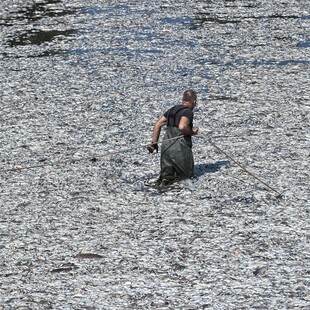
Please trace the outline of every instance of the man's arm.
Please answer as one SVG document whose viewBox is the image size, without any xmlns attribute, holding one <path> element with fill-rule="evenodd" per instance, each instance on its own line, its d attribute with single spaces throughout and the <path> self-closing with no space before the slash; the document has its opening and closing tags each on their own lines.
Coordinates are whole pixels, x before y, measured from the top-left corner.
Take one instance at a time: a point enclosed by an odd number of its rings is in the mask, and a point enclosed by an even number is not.
<svg viewBox="0 0 310 310">
<path fill-rule="evenodd" d="M 165 116 L 161 116 L 157 121 L 155 124 L 153 129 L 152 142 L 147 148 L 150 153 L 152 153 L 156 150 L 157 153 L 158 151 L 158 142 L 161 130 L 161 126 L 162 127 L 167 124 L 167 120 Z"/>
<path fill-rule="evenodd" d="M 152 140 L 152 144 L 157 144 L 158 142 L 161 130 L 161 126 L 162 127 L 167 124 L 167 118 L 165 116 L 161 116 L 157 121 L 154 126 L 153 131 Z"/>
<path fill-rule="evenodd" d="M 190 125 L 190 121 L 186 116 L 182 116 L 180 120 L 178 128 L 181 130 L 184 135 L 193 136 L 198 134 L 198 128 L 195 128 L 191 129 L 189 125 Z"/>
</svg>

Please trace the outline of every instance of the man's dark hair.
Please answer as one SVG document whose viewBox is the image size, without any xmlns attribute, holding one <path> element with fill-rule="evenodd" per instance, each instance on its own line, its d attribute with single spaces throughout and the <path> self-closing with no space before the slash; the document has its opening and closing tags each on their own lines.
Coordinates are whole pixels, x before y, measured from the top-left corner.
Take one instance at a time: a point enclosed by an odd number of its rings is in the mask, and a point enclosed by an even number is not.
<svg viewBox="0 0 310 310">
<path fill-rule="evenodd" d="M 183 99 L 181 100 L 189 102 L 196 100 L 197 100 L 197 95 L 195 91 L 190 89 L 191 90 L 186 90 L 183 94 Z"/>
</svg>

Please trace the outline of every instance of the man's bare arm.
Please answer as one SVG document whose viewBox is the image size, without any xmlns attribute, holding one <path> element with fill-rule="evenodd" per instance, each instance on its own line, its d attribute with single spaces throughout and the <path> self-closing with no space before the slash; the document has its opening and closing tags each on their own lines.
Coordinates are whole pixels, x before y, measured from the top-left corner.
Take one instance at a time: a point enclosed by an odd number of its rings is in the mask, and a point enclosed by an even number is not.
<svg viewBox="0 0 310 310">
<path fill-rule="evenodd" d="M 198 133 L 198 128 L 195 128 L 191 129 L 189 125 L 190 125 L 190 121 L 186 116 L 182 116 L 179 123 L 179 127 L 178 127 L 182 132 L 185 135 L 191 136 L 199 134 Z"/>
<path fill-rule="evenodd" d="M 162 127 L 167 124 L 167 120 L 166 117 L 162 116 L 157 120 L 157 121 L 154 126 L 153 131 L 152 139 L 152 143 L 155 144 L 158 142 L 161 130 L 161 126 Z"/>
</svg>

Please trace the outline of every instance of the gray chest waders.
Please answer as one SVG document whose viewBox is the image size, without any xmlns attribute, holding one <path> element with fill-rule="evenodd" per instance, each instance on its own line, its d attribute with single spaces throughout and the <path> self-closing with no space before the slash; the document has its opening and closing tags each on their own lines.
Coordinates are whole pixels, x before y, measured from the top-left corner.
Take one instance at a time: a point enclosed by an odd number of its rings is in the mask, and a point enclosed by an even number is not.
<svg viewBox="0 0 310 310">
<path fill-rule="evenodd" d="M 174 182 L 179 180 L 193 177 L 194 171 L 194 163 L 192 151 L 192 145 L 191 140 L 183 136 L 182 132 L 178 128 L 175 119 L 176 114 L 185 107 L 180 106 L 178 107 L 172 108 L 172 113 L 168 113 L 168 118 L 166 132 L 164 137 L 164 141 L 161 147 L 161 173 L 160 180 L 166 180 L 170 182 Z M 179 139 L 169 140 L 170 139 L 178 137 L 179 136 L 181 137 Z"/>
</svg>

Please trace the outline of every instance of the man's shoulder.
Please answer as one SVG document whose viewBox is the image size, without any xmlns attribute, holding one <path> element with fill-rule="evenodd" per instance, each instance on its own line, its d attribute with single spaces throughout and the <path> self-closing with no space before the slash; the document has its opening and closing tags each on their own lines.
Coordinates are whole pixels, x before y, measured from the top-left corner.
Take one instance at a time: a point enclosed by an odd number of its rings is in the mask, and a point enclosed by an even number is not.
<svg viewBox="0 0 310 310">
<path fill-rule="evenodd" d="M 178 104 L 177 104 L 168 109 L 164 114 L 164 116 L 167 116 L 169 114 L 176 114 L 176 113 L 187 116 L 192 116 L 193 114 L 193 110 L 188 107 Z"/>
<path fill-rule="evenodd" d="M 182 111 L 181 109 L 182 114 L 191 115 L 193 115 L 193 110 L 191 108 L 187 107 L 183 107 Z"/>
<path fill-rule="evenodd" d="M 175 105 L 171 107 L 163 114 L 167 114 L 173 112 L 178 111 L 179 107 L 181 107 L 181 105 Z"/>
<path fill-rule="evenodd" d="M 176 105 L 174 106 L 169 110 L 181 111 L 183 112 L 188 111 L 192 112 L 192 111 L 189 107 L 182 105 L 178 104 L 180 105 Z"/>
</svg>

